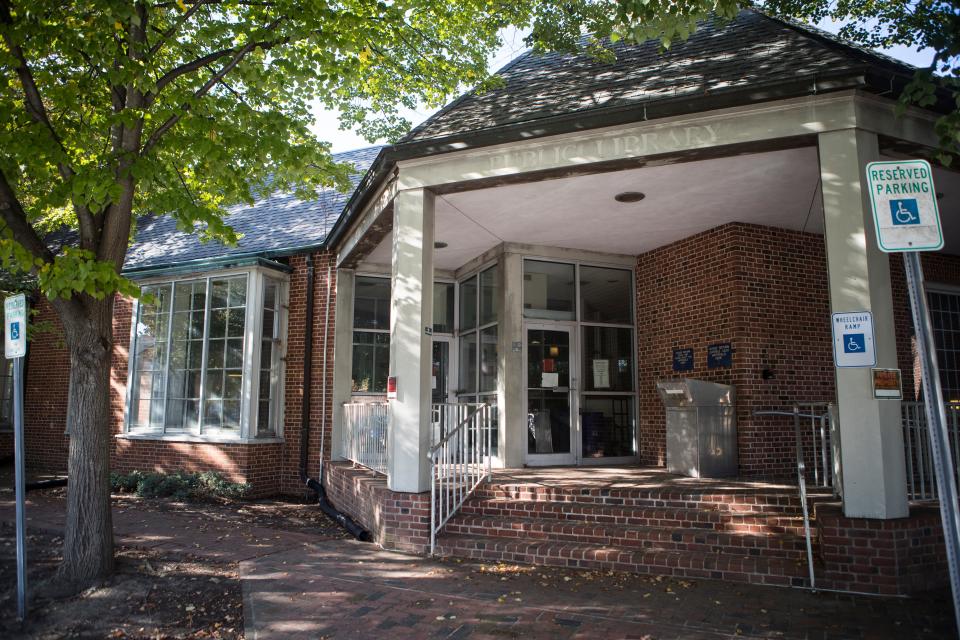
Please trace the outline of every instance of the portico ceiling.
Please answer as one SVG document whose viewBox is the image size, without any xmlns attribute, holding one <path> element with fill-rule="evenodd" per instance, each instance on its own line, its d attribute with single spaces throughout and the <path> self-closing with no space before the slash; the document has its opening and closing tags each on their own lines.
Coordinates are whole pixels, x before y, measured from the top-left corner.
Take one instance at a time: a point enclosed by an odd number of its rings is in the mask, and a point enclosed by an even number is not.
<svg viewBox="0 0 960 640">
<path fill-rule="evenodd" d="M 732 221 L 824 233 L 817 149 L 807 147 L 523 183 L 445 194 L 436 198 L 436 240 L 448 245 L 434 251 L 435 269 L 454 270 L 502 241 L 622 254 L 636 255 Z M 941 203 L 948 248 L 960 248 L 960 227 L 947 212 L 960 202 L 960 182 L 956 174 L 943 172 L 935 177 L 938 191 L 945 193 Z M 361 265 L 389 265 L 391 238 L 389 234 Z M 616 194 L 628 191 L 641 191 L 646 197 L 639 202 L 623 203 L 613 200 Z"/>
</svg>

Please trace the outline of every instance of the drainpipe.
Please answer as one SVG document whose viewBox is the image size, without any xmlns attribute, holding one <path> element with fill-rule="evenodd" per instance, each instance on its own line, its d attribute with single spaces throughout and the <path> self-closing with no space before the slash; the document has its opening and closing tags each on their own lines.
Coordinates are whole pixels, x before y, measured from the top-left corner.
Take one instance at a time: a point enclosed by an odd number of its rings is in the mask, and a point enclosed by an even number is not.
<svg viewBox="0 0 960 640">
<path fill-rule="evenodd" d="M 300 445 L 300 463 L 299 468 L 300 480 L 308 488 L 316 493 L 321 510 L 357 539 L 365 541 L 371 540 L 370 534 L 346 515 L 335 508 L 329 501 L 322 483 L 323 479 L 321 466 L 320 481 L 310 478 L 307 472 L 310 407 L 312 382 L 314 307 L 315 267 L 312 253 L 308 254 L 306 260 L 307 280 L 304 352 Z M 326 344 L 325 343 L 324 360 L 324 403 L 326 394 L 325 377 Z M 328 281 L 327 314 L 329 314 L 329 267 L 328 270 Z M 321 447 L 323 447 L 323 434 L 321 430 Z M 321 448 L 321 465 L 323 452 Z"/>
</svg>

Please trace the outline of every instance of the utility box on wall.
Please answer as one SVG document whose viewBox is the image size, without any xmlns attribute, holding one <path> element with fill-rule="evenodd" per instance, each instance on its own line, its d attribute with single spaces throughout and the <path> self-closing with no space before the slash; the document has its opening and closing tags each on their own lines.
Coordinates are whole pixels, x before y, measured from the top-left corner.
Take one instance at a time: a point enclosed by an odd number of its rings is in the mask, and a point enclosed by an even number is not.
<svg viewBox="0 0 960 640">
<path fill-rule="evenodd" d="M 733 386 L 685 378 L 657 382 L 658 392 L 666 408 L 666 464 L 668 472 L 700 478 L 727 477 L 736 476 L 738 472 L 737 439 L 735 403 L 735 391 Z"/>
</svg>

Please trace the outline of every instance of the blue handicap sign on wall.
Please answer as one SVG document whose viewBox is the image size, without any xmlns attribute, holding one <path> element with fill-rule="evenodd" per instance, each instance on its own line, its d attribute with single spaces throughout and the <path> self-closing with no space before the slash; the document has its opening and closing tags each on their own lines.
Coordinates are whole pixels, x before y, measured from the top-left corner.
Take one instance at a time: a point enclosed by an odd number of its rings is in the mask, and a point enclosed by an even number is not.
<svg viewBox="0 0 960 640">
<path fill-rule="evenodd" d="M 897 199 L 889 201 L 892 218 L 893 225 L 916 225 L 920 224 L 919 206 L 917 199 L 907 198 L 902 199 Z"/>
<path fill-rule="evenodd" d="M 20 338 L 20 322 L 14 322 L 10 324 L 10 339 L 16 340 Z"/>
<path fill-rule="evenodd" d="M 844 353 L 862 353 L 866 351 L 866 343 L 865 334 L 861 333 L 844 334 Z"/>
</svg>

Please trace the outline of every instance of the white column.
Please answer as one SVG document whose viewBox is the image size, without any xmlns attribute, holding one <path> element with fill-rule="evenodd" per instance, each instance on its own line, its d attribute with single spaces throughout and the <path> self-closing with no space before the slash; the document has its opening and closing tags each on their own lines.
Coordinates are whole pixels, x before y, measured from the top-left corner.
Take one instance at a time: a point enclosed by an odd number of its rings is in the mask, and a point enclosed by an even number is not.
<svg viewBox="0 0 960 640">
<path fill-rule="evenodd" d="M 388 445 L 388 487 L 393 491 L 422 492 L 430 489 L 430 464 L 427 457 L 430 445 L 431 379 L 431 359 L 432 337 L 426 333 L 433 321 L 433 279 L 434 195 L 425 188 L 399 192 L 394 201 L 393 221 L 390 372 L 397 380 L 397 398 L 390 401 L 390 425 Z"/>
<path fill-rule="evenodd" d="M 524 345 L 522 296 L 523 290 L 523 263 L 521 254 L 504 253 L 502 261 L 502 317 L 500 321 L 500 338 L 498 387 L 500 417 L 499 424 L 499 438 L 501 458 L 505 468 L 518 468 L 524 465 L 527 444 L 526 425 L 527 412 L 524 403 L 524 391 L 526 382 L 522 350 L 514 351 L 514 344 Z"/>
<path fill-rule="evenodd" d="M 872 311 L 878 367 L 897 367 L 895 333 L 888 256 L 878 250 L 865 178 L 865 165 L 879 157 L 877 135 L 870 132 L 851 129 L 819 134 L 819 150 L 825 222 L 825 236 L 832 312 Z M 836 368 L 836 385 L 840 432 L 845 516 L 887 519 L 908 516 L 900 401 L 874 399 L 872 389 L 870 368 Z"/>
<path fill-rule="evenodd" d="M 334 377 L 332 394 L 333 408 L 333 424 L 331 439 L 331 460 L 345 459 L 341 439 L 344 426 L 344 415 L 343 404 L 351 401 L 352 387 L 352 344 L 355 273 L 351 270 L 337 269 L 336 276 L 336 294 L 335 315 L 331 328 L 334 335 L 334 359 L 333 363 Z"/>
</svg>

